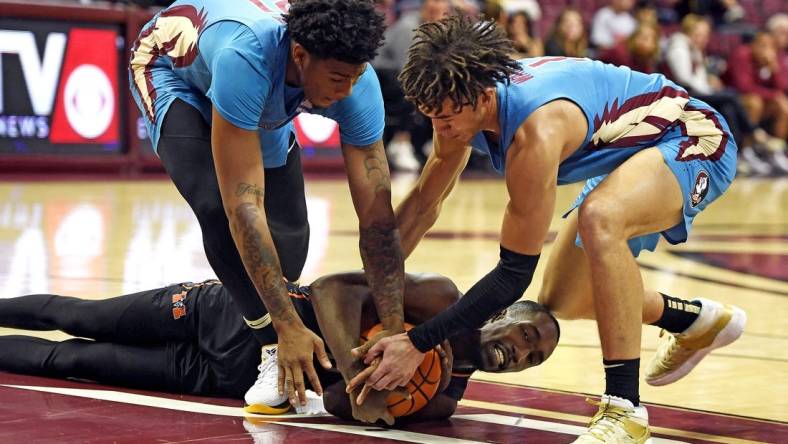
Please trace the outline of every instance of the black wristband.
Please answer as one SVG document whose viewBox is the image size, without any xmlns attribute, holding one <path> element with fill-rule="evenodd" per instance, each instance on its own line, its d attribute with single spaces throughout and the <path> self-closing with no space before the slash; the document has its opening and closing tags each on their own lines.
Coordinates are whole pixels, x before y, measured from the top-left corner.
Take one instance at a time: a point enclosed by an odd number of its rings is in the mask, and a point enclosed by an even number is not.
<svg viewBox="0 0 788 444">
<path fill-rule="evenodd" d="M 408 336 L 415 347 L 422 352 L 426 352 L 447 338 L 465 328 L 478 328 L 493 315 L 508 307 L 520 298 L 530 283 L 540 255 L 525 255 L 514 252 L 501 246 L 500 260 L 497 266 L 479 281 L 457 302 L 431 319 L 410 330 Z"/>
</svg>

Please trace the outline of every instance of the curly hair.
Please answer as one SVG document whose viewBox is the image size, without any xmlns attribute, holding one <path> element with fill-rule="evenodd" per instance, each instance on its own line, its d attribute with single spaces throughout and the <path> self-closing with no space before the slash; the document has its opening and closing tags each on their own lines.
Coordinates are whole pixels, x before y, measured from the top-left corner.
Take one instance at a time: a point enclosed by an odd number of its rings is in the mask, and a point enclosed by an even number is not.
<svg viewBox="0 0 788 444">
<path fill-rule="evenodd" d="M 359 64 L 371 61 L 377 55 L 377 50 L 382 44 L 385 27 L 383 15 L 375 10 L 373 3 L 369 0 L 294 0 L 284 18 L 292 39 L 304 47 L 311 55 L 321 59 L 332 59 L 351 64 Z"/>
<path fill-rule="evenodd" d="M 520 70 L 519 65 L 509 56 L 513 51 L 512 45 L 505 32 L 489 21 L 475 22 L 463 15 L 453 15 L 439 21 L 424 23 L 415 30 L 413 41 L 409 49 L 407 61 L 399 77 L 406 98 L 424 111 L 431 112 L 441 110 L 444 100 L 450 98 L 457 112 L 464 105 L 476 106 L 478 98 L 486 88 L 494 86 L 498 82 L 507 82 L 510 76 Z"/>
</svg>

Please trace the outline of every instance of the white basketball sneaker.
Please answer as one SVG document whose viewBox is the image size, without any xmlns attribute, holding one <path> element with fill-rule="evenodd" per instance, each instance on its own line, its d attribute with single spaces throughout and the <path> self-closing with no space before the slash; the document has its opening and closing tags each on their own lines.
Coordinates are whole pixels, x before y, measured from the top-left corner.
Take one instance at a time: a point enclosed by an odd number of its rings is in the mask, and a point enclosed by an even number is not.
<svg viewBox="0 0 788 444">
<path fill-rule="evenodd" d="M 278 389 L 277 344 L 262 347 L 262 353 L 261 364 L 258 366 L 259 374 L 257 379 L 251 388 L 246 392 L 244 398 L 247 405 L 244 410 L 251 413 L 270 415 L 282 414 L 288 412 L 291 407 L 286 394 L 279 395 Z"/>
<path fill-rule="evenodd" d="M 327 414 L 327 410 L 326 412 L 323 401 L 323 397 L 311 390 L 307 389 L 305 392 L 307 400 L 305 405 L 296 404 L 295 409 L 297 414 L 314 415 L 318 415 Z"/>
</svg>

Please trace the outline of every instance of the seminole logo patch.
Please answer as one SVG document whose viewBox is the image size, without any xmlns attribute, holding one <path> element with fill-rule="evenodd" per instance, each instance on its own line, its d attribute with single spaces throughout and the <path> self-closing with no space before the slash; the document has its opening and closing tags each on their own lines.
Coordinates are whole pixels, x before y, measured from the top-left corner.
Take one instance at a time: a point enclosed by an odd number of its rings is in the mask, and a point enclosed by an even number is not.
<svg viewBox="0 0 788 444">
<path fill-rule="evenodd" d="M 692 191 L 690 195 L 692 208 L 696 206 L 706 197 L 709 187 L 709 178 L 708 174 L 704 171 L 700 171 L 696 177 L 694 186 Z"/>
</svg>

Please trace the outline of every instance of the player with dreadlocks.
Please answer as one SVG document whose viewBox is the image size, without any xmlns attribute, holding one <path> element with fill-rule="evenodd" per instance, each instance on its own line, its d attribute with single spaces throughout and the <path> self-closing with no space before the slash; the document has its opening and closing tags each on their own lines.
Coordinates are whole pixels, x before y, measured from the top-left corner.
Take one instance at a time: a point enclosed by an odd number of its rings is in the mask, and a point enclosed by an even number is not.
<svg viewBox="0 0 788 444">
<path fill-rule="evenodd" d="M 209 262 L 260 341 L 265 342 L 264 327 L 272 323 L 278 335 L 278 389 L 285 399 L 305 401 L 303 371 L 319 393 L 321 388 L 313 367 L 313 352 L 324 366 L 330 366 L 322 340 L 300 321 L 287 294 L 283 277 L 297 281 L 306 259 L 309 233 L 299 149 L 295 141 L 292 119 L 302 111 L 320 114 L 338 121 L 351 195 L 359 219 L 361 258 L 385 334 L 403 331 L 402 299 L 404 268 L 390 195 L 389 171 L 381 140 L 384 122 L 382 97 L 376 75 L 368 62 L 373 59 L 384 35 L 383 19 L 368 0 L 298 0 L 290 8 L 286 0 L 181 0 L 159 13 L 145 26 L 133 48 L 129 66 L 131 90 L 146 123 L 155 149 L 173 182 L 194 211 L 201 226 L 205 251 Z"/>
<path fill-rule="evenodd" d="M 644 289 L 635 256 L 643 249 L 654 250 L 660 234 L 672 243 L 685 242 L 695 216 L 727 189 L 734 177 L 737 147 L 722 116 L 661 75 L 649 75 L 587 59 L 548 57 L 510 61 L 511 45 L 493 23 L 479 23 L 457 16 L 418 28 L 400 79 L 407 97 L 434 122 L 436 146 L 417 184 L 396 211 L 406 256 L 436 220 L 442 204 L 467 161 L 471 146 L 489 154 L 494 167 L 505 176 L 509 200 L 503 219 L 499 263 L 450 308 L 412 330 L 357 349 L 368 364 L 382 354 L 382 361 L 359 374 L 348 386 L 381 389 L 394 387 L 406 381 L 426 350 L 461 329 L 480 325 L 492 314 L 519 299 L 531 281 L 553 215 L 557 185 L 588 180 L 564 229 L 560 232 L 546 270 L 540 301 L 564 318 L 595 318 L 599 326 L 607 388 L 587 432 L 577 440 L 583 443 L 644 443 L 650 438 L 646 408 L 639 405 L 639 364 L 641 323 L 652 323 L 673 334 L 646 370 L 646 381 L 653 385 L 669 384 L 685 375 L 712 349 L 731 343 L 741 335 L 746 317 L 741 309 L 705 299 L 687 301 Z"/>
</svg>

